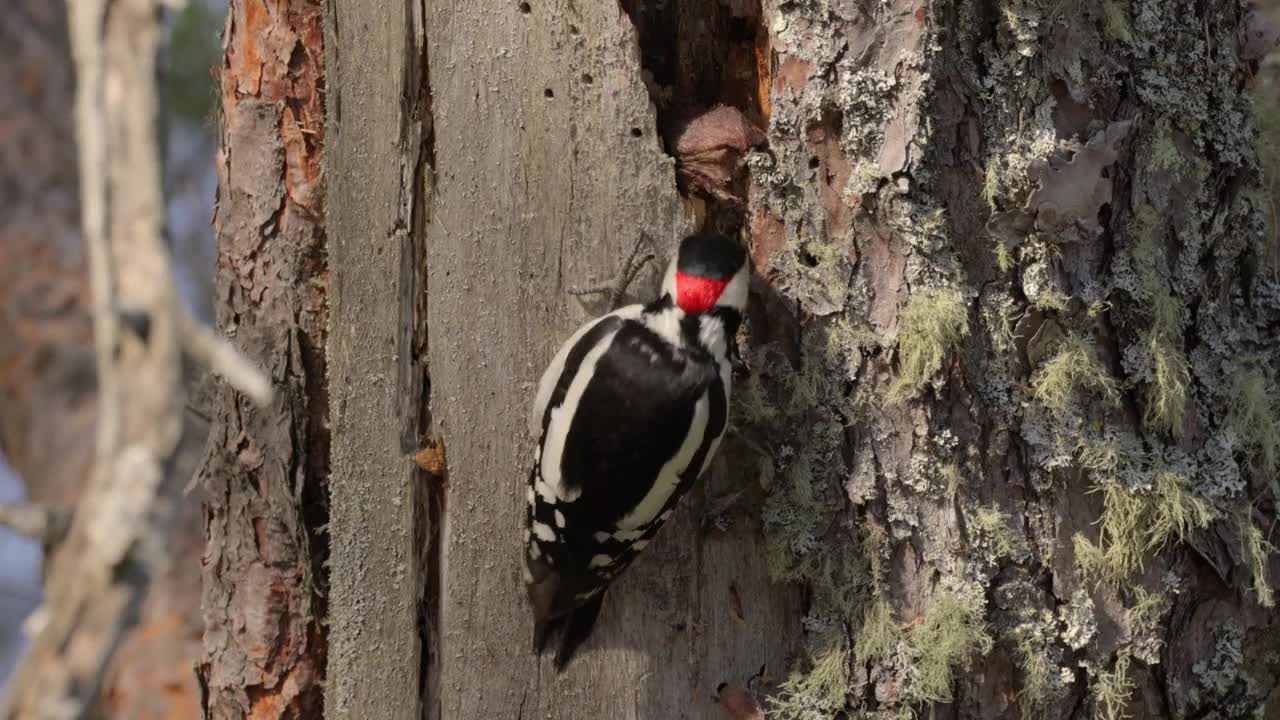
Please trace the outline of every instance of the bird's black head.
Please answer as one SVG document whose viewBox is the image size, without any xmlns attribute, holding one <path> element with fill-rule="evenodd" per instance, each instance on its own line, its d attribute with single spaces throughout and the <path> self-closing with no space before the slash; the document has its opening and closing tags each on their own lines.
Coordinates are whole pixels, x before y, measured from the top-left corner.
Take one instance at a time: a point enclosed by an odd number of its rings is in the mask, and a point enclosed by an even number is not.
<svg viewBox="0 0 1280 720">
<path fill-rule="evenodd" d="M 719 307 L 730 308 L 740 313 L 744 312 L 748 291 L 748 260 L 745 248 L 733 238 L 721 234 L 705 232 L 685 237 L 680 244 L 676 258 L 671 262 L 662 288 L 686 314 L 693 315 L 708 313 Z"/>
</svg>

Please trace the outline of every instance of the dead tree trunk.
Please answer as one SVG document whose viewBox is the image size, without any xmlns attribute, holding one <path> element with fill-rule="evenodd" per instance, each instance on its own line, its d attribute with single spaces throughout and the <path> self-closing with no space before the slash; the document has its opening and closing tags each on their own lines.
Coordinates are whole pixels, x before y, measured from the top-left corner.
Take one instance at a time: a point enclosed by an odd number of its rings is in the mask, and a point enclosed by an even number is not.
<svg viewBox="0 0 1280 720">
<path fill-rule="evenodd" d="M 721 682 L 743 683 L 762 668 L 781 670 L 798 635 L 799 607 L 794 589 L 768 582 L 758 521 L 720 502 L 756 482 L 741 464 L 723 463 L 663 530 L 655 543 L 609 594 L 593 641 L 560 678 L 530 654 L 531 622 L 519 574 L 522 489 L 534 453 L 525 422 L 537 377 L 560 342 L 581 322 L 605 309 L 596 303 L 585 306 L 566 291 L 611 276 L 644 231 L 667 253 L 692 226 L 676 191 L 674 168 L 660 136 L 675 115 L 716 99 L 741 99 L 747 113 L 759 115 L 753 51 L 758 18 L 711 2 L 641 19 L 652 46 L 643 48 L 631 16 L 612 3 L 486 2 L 427 2 L 426 30 L 433 115 L 435 192 L 426 231 L 430 338 L 431 404 L 435 430 L 448 448 L 449 482 L 441 566 L 438 718 L 465 720 L 494 717 L 625 718 L 716 717 L 715 692 Z M 670 68 L 645 69 L 641 61 L 678 47 L 676 31 L 689 41 Z M 654 296 L 656 271 L 632 288 L 635 297 Z M 660 87 L 668 70 L 689 83 Z M 730 442 L 720 454 L 727 460 L 741 455 L 741 448 Z"/>
<path fill-rule="evenodd" d="M 258 409 L 227 387 L 219 387 L 202 481 L 205 492 L 204 659 L 198 670 L 205 691 L 204 711 L 210 719 L 321 717 L 326 644 L 320 620 L 325 616 L 327 539 L 328 411 L 324 355 L 328 311 L 321 152 L 324 136 L 323 26 L 320 5 L 304 0 L 234 0 L 230 4 L 220 79 L 221 100 L 218 203 L 215 222 L 218 245 L 216 288 L 217 325 L 244 353 L 269 372 L 276 394 L 270 408 Z"/>
<path fill-rule="evenodd" d="M 427 443 L 425 274 L 423 232 L 430 193 L 430 105 L 423 54 L 422 4 L 409 2 L 398 12 L 389 12 L 383 2 L 330 2 L 325 6 L 329 118 L 325 169 L 330 195 L 328 210 L 331 304 L 328 349 L 332 428 L 331 599 L 329 606 L 329 655 L 326 711 L 328 719 L 395 720 L 421 716 L 424 639 L 429 630 L 424 603 L 433 523 L 428 516 L 428 493 L 444 475 L 428 478 L 414 468 L 413 452 Z"/>
</svg>

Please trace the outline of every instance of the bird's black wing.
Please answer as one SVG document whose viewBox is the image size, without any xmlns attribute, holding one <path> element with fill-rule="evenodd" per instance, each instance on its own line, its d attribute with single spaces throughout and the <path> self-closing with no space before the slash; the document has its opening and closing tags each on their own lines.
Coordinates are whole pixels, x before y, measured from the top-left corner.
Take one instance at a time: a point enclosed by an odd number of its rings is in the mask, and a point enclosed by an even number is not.
<svg viewBox="0 0 1280 720">
<path fill-rule="evenodd" d="M 597 532 L 613 532 L 617 522 L 634 508 L 648 492 L 665 464 L 677 454 L 687 435 L 698 401 L 705 396 L 710 404 L 704 438 L 680 484 L 682 491 L 702 467 L 709 442 L 723 431 L 725 420 L 725 395 L 714 360 L 704 352 L 674 346 L 638 320 L 624 320 L 593 329 L 570 353 L 543 420 L 544 443 L 551 411 L 564 403 L 569 385 L 582 367 L 590 348 L 616 330 L 610 347 L 588 371 L 592 374 L 574 412 L 560 463 L 562 483 L 581 494 L 572 502 L 548 503 L 538 495 L 531 506 L 529 520 L 555 530 L 556 541 L 539 543 L 539 558 L 528 560 L 533 579 L 527 588 L 536 613 L 535 644 L 539 648 L 554 625 L 566 623 L 579 631 L 564 636 L 557 658 L 557 665 L 567 661 L 578 644 L 586 640 L 609 579 L 590 563 L 600 543 L 593 538 Z M 534 467 L 530 482 L 539 480 L 540 467 Z M 563 514 L 564 522 L 556 523 L 556 512 Z"/>
</svg>

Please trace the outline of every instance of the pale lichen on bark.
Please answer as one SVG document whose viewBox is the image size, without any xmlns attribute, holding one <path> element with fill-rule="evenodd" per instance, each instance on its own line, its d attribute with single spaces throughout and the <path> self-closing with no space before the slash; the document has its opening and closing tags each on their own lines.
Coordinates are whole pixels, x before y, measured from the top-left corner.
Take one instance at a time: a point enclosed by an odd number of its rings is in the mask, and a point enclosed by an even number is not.
<svg viewBox="0 0 1280 720">
<path fill-rule="evenodd" d="M 1276 576 L 1267 549 L 1248 533 L 1273 506 L 1275 443 L 1266 438 L 1280 411 L 1276 387 L 1280 285 L 1265 267 L 1268 210 L 1251 189 L 1259 183 L 1242 36 L 1247 11 L 1233 3 L 1209 7 L 1182 0 L 1114 1 L 1084 8 L 1027 0 L 993 6 L 961 0 L 941 3 L 887 2 L 868 9 L 818 2 L 765 4 L 773 57 L 769 158 L 753 159 L 754 259 L 772 288 L 751 329 L 758 339 L 742 422 L 761 447 L 770 496 L 764 515 L 774 575 L 812 586 L 806 645 L 815 664 L 792 680 L 774 707 L 782 717 L 817 717 L 829 703 L 833 656 L 850 663 L 845 701 L 861 712 L 893 717 L 917 700 L 938 699 L 907 668 L 911 630 L 877 661 L 852 660 L 867 600 L 886 597 L 898 622 L 924 618 L 940 599 L 957 598 L 987 624 L 969 643 L 979 651 L 995 640 L 985 663 L 1010 671 L 967 675 L 957 654 L 953 703 L 994 717 L 1016 703 L 1029 715 L 1059 716 L 1079 706 L 1106 715 L 1132 709 L 1259 707 L 1276 683 L 1275 663 L 1243 648 L 1235 673 L 1253 678 L 1189 700 L 1190 667 L 1220 640 L 1175 630 L 1230 608 L 1243 627 L 1274 634 L 1275 617 L 1257 604 L 1257 574 Z M 967 308 L 969 331 L 952 352 L 944 341 L 916 400 L 890 404 L 883 390 L 904 376 L 909 310 L 921 294 L 953 293 Z M 992 516 L 1008 516 L 1022 553 L 989 534 Z M 882 523 L 887 541 L 854 546 Z"/>
</svg>

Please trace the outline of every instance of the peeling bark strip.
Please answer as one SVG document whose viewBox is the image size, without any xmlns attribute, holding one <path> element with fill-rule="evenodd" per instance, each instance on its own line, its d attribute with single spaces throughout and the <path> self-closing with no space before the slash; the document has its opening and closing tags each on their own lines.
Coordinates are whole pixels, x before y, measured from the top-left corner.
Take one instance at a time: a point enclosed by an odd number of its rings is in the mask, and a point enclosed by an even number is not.
<svg viewBox="0 0 1280 720">
<path fill-rule="evenodd" d="M 738 77 L 740 95 L 720 90 L 721 69 L 755 66 L 753 23 L 739 19 L 742 63 L 727 62 L 721 44 L 707 45 L 698 68 L 714 81 L 697 88 L 646 86 L 633 19 L 608 2 L 482 0 L 463 3 L 427 0 L 426 19 L 435 138 L 435 192 L 427 234 L 431 382 L 434 429 L 448 441 L 449 493 L 441 595 L 440 679 L 434 717 L 450 720 L 505 718 L 721 718 L 715 688 L 726 679 L 784 667 L 798 633 L 799 599 L 793 588 L 771 585 L 761 560 L 764 550 L 753 508 L 760 495 L 754 472 L 726 461 L 746 455 L 739 441 L 727 438 L 710 478 L 690 496 L 635 566 L 610 590 L 598 625 L 579 658 L 558 678 L 528 650 L 533 626 L 518 572 L 523 483 L 532 461 L 533 441 L 523 429 L 537 378 L 559 343 L 601 306 L 584 307 L 564 290 L 611 276 L 645 230 L 666 256 L 690 226 L 678 196 L 673 159 L 664 151 L 650 95 L 672 94 L 673 107 L 696 110 L 723 100 L 747 111 L 757 90 L 753 71 Z M 721 23 L 734 24 L 723 3 L 679 3 L 690 48 L 715 37 Z M 631 288 L 633 297 L 652 297 L 664 256 Z"/>
<path fill-rule="evenodd" d="M 435 632 L 429 615 L 420 629 L 427 556 L 435 544 L 427 515 L 427 482 L 410 457 L 423 441 L 429 420 L 426 412 L 424 227 L 429 199 L 431 108 L 426 82 L 422 6 L 413 0 L 396 11 L 379 2 L 327 2 L 326 35 L 329 118 L 325 164 L 330 199 L 327 213 L 331 276 L 329 339 L 327 349 L 332 426 L 331 541 L 328 680 L 325 693 L 327 719 L 411 720 L 420 716 L 420 694 L 425 683 L 423 635 Z"/>
<path fill-rule="evenodd" d="M 321 159 L 324 132 L 322 20 L 320 6 L 306 0 L 232 0 L 224 42 L 224 64 L 220 72 L 221 110 L 217 213 L 217 324 L 244 352 L 269 371 L 277 395 L 270 408 L 259 410 L 221 386 L 201 482 L 207 492 L 203 601 L 206 626 L 200 676 L 206 692 L 204 711 L 213 719 L 321 717 L 326 644 L 320 620 L 325 616 L 327 537 L 320 531 L 327 520 L 328 431 L 324 352 L 328 309 Z"/>
</svg>

